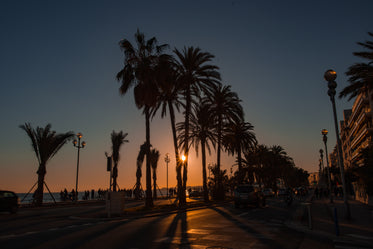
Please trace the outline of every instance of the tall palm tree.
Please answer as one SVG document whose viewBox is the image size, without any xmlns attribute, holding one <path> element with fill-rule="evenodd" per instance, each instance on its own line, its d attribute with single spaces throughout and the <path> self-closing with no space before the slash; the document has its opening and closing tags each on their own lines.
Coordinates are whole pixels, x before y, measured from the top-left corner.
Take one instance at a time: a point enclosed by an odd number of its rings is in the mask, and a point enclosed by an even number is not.
<svg viewBox="0 0 373 249">
<path fill-rule="evenodd" d="M 183 179 L 183 190 L 180 194 L 180 205 L 186 204 L 186 198 L 185 194 L 187 179 L 188 158 L 189 150 L 189 123 L 192 101 L 192 96 L 199 96 L 200 90 L 206 91 L 206 88 L 212 87 L 220 81 L 220 75 L 218 71 L 218 67 L 214 65 L 208 64 L 214 57 L 213 55 L 207 52 L 202 52 L 200 48 L 189 47 L 189 48 L 184 47 L 182 52 L 176 49 L 174 51 L 177 57 L 175 66 L 179 76 L 179 79 L 182 85 L 183 94 L 185 99 L 185 137 L 184 154 L 187 160 L 184 162 Z"/>
<path fill-rule="evenodd" d="M 174 66 L 175 64 L 173 57 L 163 56 L 157 66 L 156 75 L 156 79 L 159 90 L 159 94 L 158 99 L 156 106 L 152 110 L 152 115 L 154 116 L 160 108 L 162 118 L 166 116 L 168 110 L 170 117 L 172 132 L 176 165 L 177 181 L 177 192 L 179 196 L 182 191 L 182 162 L 180 158 L 180 154 L 179 147 L 177 141 L 176 127 L 175 110 L 180 113 L 180 107 L 184 106 L 179 97 L 181 93 L 181 85 L 176 71 Z M 180 195 L 178 199 L 180 200 Z"/>
<path fill-rule="evenodd" d="M 356 96 L 361 92 L 372 91 L 373 87 L 373 41 L 367 41 L 365 42 L 358 42 L 357 44 L 369 50 L 368 51 L 360 52 L 354 52 L 353 54 L 356 56 L 369 61 L 368 63 L 355 63 L 354 65 L 350 66 L 346 74 L 349 78 L 350 85 L 346 87 L 340 92 L 339 97 L 345 97 L 349 96 L 349 101 Z M 368 32 L 369 36 L 373 37 L 373 33 Z M 369 99 L 373 98 L 369 95 Z"/>
<path fill-rule="evenodd" d="M 167 44 L 158 46 L 156 38 L 154 37 L 146 41 L 144 34 L 137 30 L 135 37 L 137 48 L 136 48 L 126 39 L 121 40 L 119 44 L 125 55 L 124 67 L 117 75 L 117 80 L 121 82 L 121 85 L 119 90 L 122 95 L 126 94 L 129 89 L 134 85 L 134 93 L 136 105 L 139 109 L 143 108 L 143 113 L 145 114 L 146 132 L 146 141 L 147 145 L 146 152 L 146 196 L 145 207 L 153 207 L 151 183 L 151 169 L 149 156 L 150 148 L 150 108 L 156 104 L 158 93 L 158 89 L 154 79 L 155 71 L 154 69 L 157 64 L 162 53 L 168 46 Z"/>
<path fill-rule="evenodd" d="M 223 144 L 229 154 L 237 154 L 238 172 L 238 182 L 242 182 L 243 180 L 242 157 L 242 152 L 247 150 L 256 146 L 257 142 L 255 135 L 252 131 L 253 131 L 254 127 L 249 122 L 245 122 L 239 119 L 240 120 L 235 120 L 229 125 L 224 128 L 223 133 Z"/>
<path fill-rule="evenodd" d="M 35 192 L 35 197 L 36 205 L 40 206 L 43 202 L 44 180 L 46 173 L 46 167 L 47 163 L 61 148 L 66 142 L 70 140 L 75 136 L 73 132 L 61 133 L 56 133 L 56 131 L 51 131 L 51 124 L 47 124 L 44 128 L 38 126 L 35 130 L 30 123 L 26 123 L 23 125 L 18 126 L 25 131 L 31 140 L 32 147 L 34 151 L 38 161 L 39 165 L 37 173 L 38 175 L 38 181 L 37 188 Z"/>
<path fill-rule="evenodd" d="M 214 117 L 214 123 L 216 124 L 217 142 L 217 162 L 218 172 L 220 172 L 220 165 L 222 141 L 223 130 L 226 125 L 227 127 L 234 121 L 238 122 L 239 120 L 243 120 L 243 110 L 240 104 L 240 100 L 235 92 L 230 91 L 231 86 L 223 86 L 222 84 L 218 84 L 209 91 L 206 92 L 206 102 L 211 105 L 211 112 Z M 223 199 L 224 195 L 221 184 L 221 182 L 218 178 L 218 199 Z"/>
<path fill-rule="evenodd" d="M 121 147 L 124 143 L 128 143 L 129 141 L 125 139 L 127 137 L 128 133 L 123 133 L 123 131 L 118 132 L 113 131 L 111 134 L 112 148 L 112 156 L 114 165 L 113 168 L 113 176 L 112 174 L 113 180 L 113 190 L 114 192 L 117 191 L 117 186 L 118 168 L 118 164 L 120 159 L 120 155 L 119 152 Z"/>
<path fill-rule="evenodd" d="M 346 87 L 340 92 L 339 96 L 340 98 L 349 96 L 348 100 L 350 100 L 356 96 L 360 93 L 365 95 L 369 102 L 371 117 L 373 117 L 373 41 L 357 42 L 357 44 L 368 50 L 363 52 L 354 52 L 353 54 L 356 56 L 369 61 L 368 63 L 355 63 L 354 65 L 350 66 L 346 74 L 349 78 L 350 85 Z M 368 33 L 369 36 L 373 37 L 373 33 L 369 32 Z M 372 118 L 370 122 L 373 122 Z"/>
<path fill-rule="evenodd" d="M 203 189 L 204 193 L 204 199 L 207 203 L 208 199 L 209 201 L 207 184 L 206 163 L 206 147 L 211 156 L 210 142 L 214 146 L 216 140 L 215 135 L 211 121 L 211 117 L 210 106 L 206 104 L 201 103 L 193 106 L 193 110 L 190 117 L 190 125 L 189 142 L 195 149 L 198 157 L 199 145 L 201 146 L 202 162 Z M 183 146 L 185 142 L 185 122 L 181 122 L 177 124 L 178 138 L 181 146 Z"/>
<path fill-rule="evenodd" d="M 153 170 L 153 198 L 156 199 L 157 199 L 157 186 L 156 182 L 157 178 L 156 172 L 158 164 L 158 162 L 160 155 L 159 151 L 155 149 L 152 149 L 150 152 L 151 166 Z"/>
</svg>

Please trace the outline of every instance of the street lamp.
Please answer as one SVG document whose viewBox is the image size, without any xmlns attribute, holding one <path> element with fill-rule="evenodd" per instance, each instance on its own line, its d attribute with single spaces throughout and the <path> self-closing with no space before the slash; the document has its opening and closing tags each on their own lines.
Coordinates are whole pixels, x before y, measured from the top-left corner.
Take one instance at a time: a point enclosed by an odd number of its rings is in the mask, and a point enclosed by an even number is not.
<svg viewBox="0 0 373 249">
<path fill-rule="evenodd" d="M 327 137 L 328 131 L 325 129 L 324 128 L 321 132 L 321 133 L 323 136 L 323 141 L 325 146 L 325 150 L 327 166 L 326 165 L 327 170 L 327 174 L 329 189 L 330 203 L 333 203 L 332 193 L 331 182 L 329 166 L 328 154 L 327 147 Z M 320 150 L 320 151 L 322 162 L 323 165 L 323 157 L 321 151 L 323 150 Z"/>
<path fill-rule="evenodd" d="M 170 158 L 169 153 L 166 153 L 164 160 L 165 160 L 167 167 L 167 199 L 169 197 L 168 184 L 168 163 L 170 162 Z"/>
<path fill-rule="evenodd" d="M 75 136 L 77 136 L 78 140 L 75 139 L 73 142 L 74 147 L 76 147 L 78 148 L 77 161 L 77 169 L 76 180 L 75 197 L 75 201 L 79 200 L 78 199 L 78 181 L 79 163 L 80 149 L 85 147 L 86 143 L 84 141 L 81 143 L 82 134 L 80 133 L 79 133 Z"/>
<path fill-rule="evenodd" d="M 349 219 L 351 218 L 350 210 L 347 198 L 346 187 L 344 171 L 344 165 L 342 152 L 341 143 L 339 135 L 339 131 L 337 118 L 335 102 L 335 97 L 337 84 L 335 81 L 337 75 L 335 71 L 330 69 L 326 71 L 324 75 L 324 79 L 328 82 L 328 94 L 332 103 L 334 119 L 336 136 L 337 142 L 339 160 L 339 164 L 341 176 L 343 192 L 343 197 L 346 208 L 346 218 Z"/>
</svg>

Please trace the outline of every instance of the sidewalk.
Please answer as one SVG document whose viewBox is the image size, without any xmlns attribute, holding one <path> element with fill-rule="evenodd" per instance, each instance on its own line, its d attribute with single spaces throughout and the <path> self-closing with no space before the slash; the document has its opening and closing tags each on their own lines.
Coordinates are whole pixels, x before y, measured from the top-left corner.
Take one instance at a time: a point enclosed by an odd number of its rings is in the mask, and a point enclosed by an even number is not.
<svg viewBox="0 0 373 249">
<path fill-rule="evenodd" d="M 354 200 L 349 200 L 351 219 L 349 220 L 346 219 L 346 206 L 342 199 L 335 199 L 334 203 L 330 203 L 329 199 L 322 199 L 312 200 L 310 205 L 311 219 L 311 230 L 310 228 L 308 212 L 306 205 L 302 205 L 298 210 L 291 223 L 291 225 L 299 230 L 318 236 L 330 239 L 336 244 L 341 242 L 345 245 L 356 246 L 351 248 L 358 246 L 362 248 L 373 248 L 373 207 L 366 205 Z M 335 217 L 337 217 L 338 227 L 335 222 Z"/>
</svg>

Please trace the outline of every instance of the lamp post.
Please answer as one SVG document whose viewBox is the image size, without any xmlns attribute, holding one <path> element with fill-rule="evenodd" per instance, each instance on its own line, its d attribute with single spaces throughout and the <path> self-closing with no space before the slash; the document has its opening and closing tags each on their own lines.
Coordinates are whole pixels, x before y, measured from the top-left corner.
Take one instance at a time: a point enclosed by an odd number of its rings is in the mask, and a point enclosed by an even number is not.
<svg viewBox="0 0 373 249">
<path fill-rule="evenodd" d="M 168 184 L 168 163 L 170 162 L 170 158 L 169 153 L 166 153 L 164 160 L 165 160 L 167 167 L 167 199 L 169 197 Z"/>
<path fill-rule="evenodd" d="M 328 131 L 325 129 L 324 128 L 321 132 L 321 133 L 323 136 L 323 141 L 325 146 L 325 150 L 327 166 L 326 165 L 327 170 L 327 174 L 329 190 L 330 203 L 333 203 L 332 193 L 331 182 L 329 166 L 328 154 L 327 147 L 327 137 Z M 323 163 L 323 157 L 321 153 L 322 165 Z M 320 151 L 322 151 L 321 149 Z"/>
<path fill-rule="evenodd" d="M 79 167 L 79 163 L 80 149 L 85 147 L 86 143 L 84 141 L 81 143 L 82 134 L 80 133 L 79 133 L 75 136 L 77 136 L 78 140 L 75 139 L 73 142 L 74 147 L 76 147 L 78 148 L 77 161 L 77 169 L 76 180 L 75 197 L 75 201 L 79 200 L 78 199 L 78 179 Z"/>
<path fill-rule="evenodd" d="M 335 80 L 337 76 L 336 72 L 331 69 L 326 71 L 324 75 L 324 79 L 328 82 L 328 94 L 332 103 L 333 112 L 334 118 L 335 129 L 337 142 L 339 162 L 339 165 L 341 176 L 343 192 L 343 197 L 346 208 L 346 218 L 349 219 L 351 218 L 350 209 L 348 202 L 347 196 L 345 179 L 344 170 L 344 165 L 342 152 L 341 143 L 339 135 L 339 131 L 337 118 L 335 102 L 335 97 L 337 84 Z"/>
<path fill-rule="evenodd" d="M 321 148 L 319 151 L 322 164 L 321 163 L 321 167 L 322 173 L 324 171 L 323 158 L 323 151 Z"/>
</svg>

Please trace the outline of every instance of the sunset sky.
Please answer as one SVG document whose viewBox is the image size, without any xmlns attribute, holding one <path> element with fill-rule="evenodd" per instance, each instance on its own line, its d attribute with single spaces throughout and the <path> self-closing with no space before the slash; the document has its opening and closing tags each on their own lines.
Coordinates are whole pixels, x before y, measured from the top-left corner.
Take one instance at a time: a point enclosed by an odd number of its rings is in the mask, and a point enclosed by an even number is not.
<svg viewBox="0 0 373 249">
<path fill-rule="evenodd" d="M 243 1 L 214 0 L 108 1 L 6 1 L 0 1 L 0 77 L 1 81 L 0 104 L 2 118 L 0 124 L 0 188 L 19 192 L 27 192 L 36 181 L 38 164 L 29 139 L 19 125 L 29 122 L 35 127 L 52 123 L 52 129 L 61 132 L 73 131 L 82 133 L 87 146 L 81 151 L 79 177 L 79 190 L 108 188 L 109 180 L 104 152 L 110 152 L 110 135 L 113 130 L 127 132 L 129 143 L 124 145 L 121 151 L 118 182 L 120 188 L 131 188 L 135 185 L 136 159 L 140 146 L 145 140 L 145 118 L 135 105 L 132 88 L 126 96 L 120 96 L 118 89 L 120 85 L 114 78 L 123 65 L 124 56 L 117 43 L 124 38 L 132 41 L 138 27 L 148 39 L 155 36 L 161 44 L 168 43 L 171 49 L 195 46 L 216 56 L 213 62 L 219 67 L 223 83 L 231 86 L 242 100 L 246 120 L 252 124 L 259 143 L 267 145 L 281 145 L 294 160 L 296 165 L 310 172 L 318 171 L 319 149 L 323 147 L 320 129 L 329 129 L 329 152 L 333 149 L 336 141 L 332 116 L 332 109 L 323 75 L 325 71 L 332 68 L 337 72 L 338 93 L 348 82 L 344 74 L 349 66 L 362 60 L 353 56 L 352 52 L 363 50 L 355 43 L 369 39 L 367 32 L 373 32 L 373 1 Z M 69 141 L 47 165 L 46 182 L 52 191 L 75 188 L 77 150 Z M 163 155 L 170 153 L 172 161 L 169 165 L 169 186 L 176 186 L 175 163 L 169 119 L 157 117 L 151 122 L 151 144 L 162 153 L 158 166 L 158 186 L 166 187 L 166 166 Z M 188 185 L 202 185 L 201 158 L 192 153 L 190 157 Z M 337 99 L 338 118 L 342 120 L 342 109 L 351 108 L 353 102 Z M 222 167 L 229 170 L 234 163 L 234 158 L 224 155 Z M 207 162 L 216 163 L 216 157 L 214 152 Z M 145 181 L 145 163 L 142 170 Z"/>
</svg>

